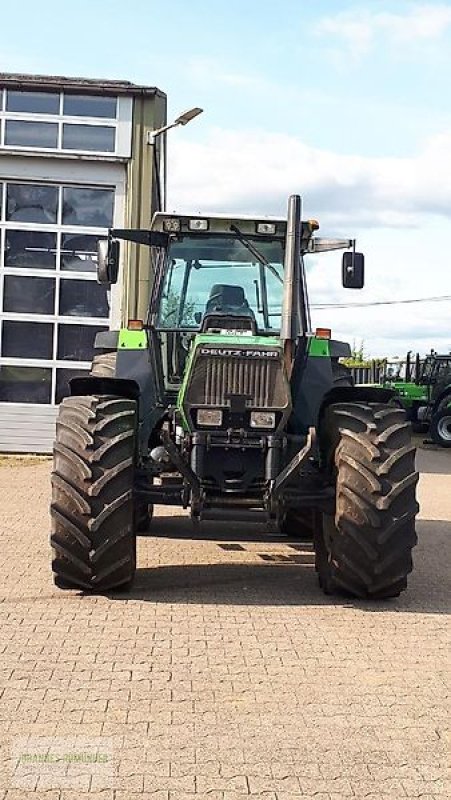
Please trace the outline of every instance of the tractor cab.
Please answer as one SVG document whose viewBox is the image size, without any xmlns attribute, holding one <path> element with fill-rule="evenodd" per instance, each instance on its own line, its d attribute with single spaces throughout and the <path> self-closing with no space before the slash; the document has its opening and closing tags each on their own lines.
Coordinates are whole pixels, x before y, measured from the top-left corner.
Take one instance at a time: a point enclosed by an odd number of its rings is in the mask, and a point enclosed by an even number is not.
<svg viewBox="0 0 451 800">
<path fill-rule="evenodd" d="M 451 354 L 445 355 L 440 355 L 436 353 L 432 353 L 426 357 L 423 363 L 420 378 L 420 382 L 421 384 L 430 386 L 437 383 L 440 383 L 445 380 L 451 381 Z"/>
<path fill-rule="evenodd" d="M 155 284 L 150 307 L 150 322 L 157 332 L 161 346 L 167 390 L 180 386 L 190 348 L 200 333 L 221 338 L 243 335 L 264 337 L 278 335 L 280 327 L 283 286 L 284 248 L 286 223 L 281 220 L 263 226 L 240 219 L 173 217 L 157 213 L 153 223 L 153 230 L 169 233 L 168 243 Z"/>
</svg>

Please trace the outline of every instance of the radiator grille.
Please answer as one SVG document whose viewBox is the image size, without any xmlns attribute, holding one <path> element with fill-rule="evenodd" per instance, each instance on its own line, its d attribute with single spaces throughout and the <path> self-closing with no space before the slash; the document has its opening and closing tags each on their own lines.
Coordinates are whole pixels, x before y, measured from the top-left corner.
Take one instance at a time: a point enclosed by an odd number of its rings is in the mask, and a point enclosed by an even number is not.
<svg viewBox="0 0 451 800">
<path fill-rule="evenodd" d="M 201 355 L 195 361 L 185 401 L 190 405 L 226 406 L 230 405 L 229 394 L 247 396 L 246 405 L 250 408 L 284 408 L 288 401 L 286 385 L 281 361 L 277 358 L 273 359 Z"/>
</svg>

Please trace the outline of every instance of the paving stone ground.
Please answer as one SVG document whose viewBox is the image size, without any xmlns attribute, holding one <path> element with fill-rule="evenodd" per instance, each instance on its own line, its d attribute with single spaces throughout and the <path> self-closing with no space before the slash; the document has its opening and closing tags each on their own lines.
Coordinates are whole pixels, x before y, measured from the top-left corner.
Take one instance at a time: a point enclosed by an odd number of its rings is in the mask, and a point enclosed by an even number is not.
<svg viewBox="0 0 451 800">
<path fill-rule="evenodd" d="M 159 508 L 150 531 L 139 543 L 139 570 L 133 592 L 94 597 L 56 590 L 51 581 L 48 544 L 49 461 L 0 463 L 0 704 L 1 756 L 0 799 L 91 800 L 274 800 L 359 798 L 444 800 L 451 792 L 446 773 L 450 755 L 449 706 L 451 498 L 451 452 L 419 452 L 421 513 L 414 571 L 408 591 L 397 600 L 376 604 L 324 597 L 318 587 L 309 546 L 293 542 L 262 543 L 253 540 L 254 527 L 233 528 L 242 540 L 227 545 L 227 525 L 201 528 L 218 538 L 214 541 L 193 541 L 191 523 L 181 512 L 172 517 Z"/>
</svg>

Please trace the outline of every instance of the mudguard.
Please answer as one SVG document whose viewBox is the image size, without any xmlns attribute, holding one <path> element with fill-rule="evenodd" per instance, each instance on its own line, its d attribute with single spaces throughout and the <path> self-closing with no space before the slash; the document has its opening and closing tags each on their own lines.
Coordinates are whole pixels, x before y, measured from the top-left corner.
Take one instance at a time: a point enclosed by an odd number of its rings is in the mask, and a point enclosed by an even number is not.
<svg viewBox="0 0 451 800">
<path fill-rule="evenodd" d="M 138 415 L 140 450 L 146 450 L 152 432 L 158 424 L 166 410 L 158 389 L 157 366 L 149 342 L 147 331 L 116 331 L 118 345 L 116 353 L 115 376 L 107 377 L 91 375 L 74 378 L 70 381 L 71 395 L 109 394 L 136 400 L 138 404 Z"/>
</svg>

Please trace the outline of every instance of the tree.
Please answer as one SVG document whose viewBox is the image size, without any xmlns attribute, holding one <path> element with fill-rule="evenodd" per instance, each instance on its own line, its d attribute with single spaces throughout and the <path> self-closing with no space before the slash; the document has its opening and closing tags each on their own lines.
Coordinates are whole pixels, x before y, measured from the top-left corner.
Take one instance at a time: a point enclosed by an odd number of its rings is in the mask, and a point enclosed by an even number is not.
<svg viewBox="0 0 451 800">
<path fill-rule="evenodd" d="M 358 346 L 354 339 L 351 351 L 351 356 L 341 361 L 348 367 L 367 367 L 371 365 L 371 361 L 365 353 L 365 349 L 364 340 L 362 340 Z"/>
<path fill-rule="evenodd" d="M 176 292 L 170 291 L 163 301 L 161 316 L 161 322 L 166 327 L 188 326 L 192 326 L 196 324 L 194 317 L 195 301 L 185 302 L 182 312 L 182 317 L 179 319 L 180 309 L 180 295 Z"/>
</svg>

